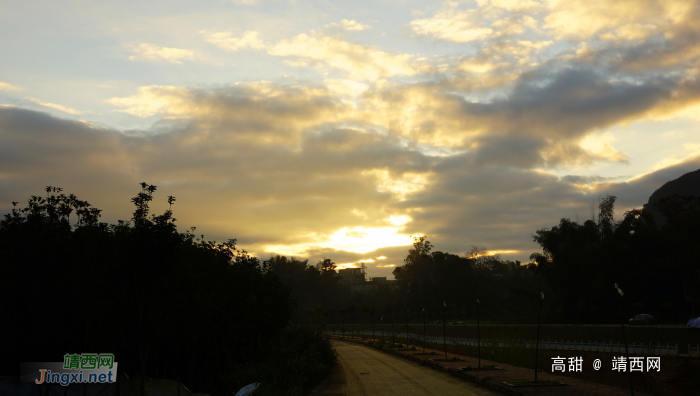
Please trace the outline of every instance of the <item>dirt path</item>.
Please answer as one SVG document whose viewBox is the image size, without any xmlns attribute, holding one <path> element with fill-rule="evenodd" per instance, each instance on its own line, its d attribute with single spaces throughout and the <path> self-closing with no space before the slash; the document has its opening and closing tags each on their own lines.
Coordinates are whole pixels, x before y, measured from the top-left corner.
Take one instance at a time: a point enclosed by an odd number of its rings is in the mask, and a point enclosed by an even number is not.
<svg viewBox="0 0 700 396">
<path fill-rule="evenodd" d="M 433 395 L 446 396 L 450 395 L 471 396 L 483 396 L 500 395 L 494 392 L 460 380 L 449 375 L 384 353 L 367 347 L 340 341 L 333 341 L 338 353 L 338 364 L 331 377 L 322 384 L 312 395 L 317 396 L 345 396 L 368 395 L 372 396 L 389 395 Z"/>
</svg>

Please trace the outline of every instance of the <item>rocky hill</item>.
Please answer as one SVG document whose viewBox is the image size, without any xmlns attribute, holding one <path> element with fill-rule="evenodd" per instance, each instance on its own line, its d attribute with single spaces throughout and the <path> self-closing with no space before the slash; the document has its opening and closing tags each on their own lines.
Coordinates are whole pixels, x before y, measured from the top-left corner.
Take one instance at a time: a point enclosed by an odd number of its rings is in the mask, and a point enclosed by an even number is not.
<svg viewBox="0 0 700 396">
<path fill-rule="evenodd" d="M 674 180 L 668 182 L 654 192 L 650 197 L 648 202 L 644 206 L 644 210 L 650 211 L 653 215 L 659 227 L 663 226 L 666 220 L 665 216 L 658 211 L 654 209 L 654 204 L 663 198 L 671 196 L 675 194 L 700 197 L 700 168 L 698 170 L 684 174 L 684 175 Z"/>
</svg>

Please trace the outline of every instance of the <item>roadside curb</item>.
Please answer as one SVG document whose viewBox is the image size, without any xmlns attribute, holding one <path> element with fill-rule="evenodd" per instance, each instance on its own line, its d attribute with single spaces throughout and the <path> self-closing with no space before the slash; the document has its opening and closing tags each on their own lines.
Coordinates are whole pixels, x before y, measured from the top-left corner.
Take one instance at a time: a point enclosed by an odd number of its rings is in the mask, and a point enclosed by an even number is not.
<svg viewBox="0 0 700 396">
<path fill-rule="evenodd" d="M 490 389 L 507 395 L 518 396 L 526 396 L 526 394 L 508 386 L 487 380 L 472 376 L 464 372 L 461 372 L 451 368 L 443 366 L 436 362 L 429 362 L 411 355 L 405 355 L 392 350 L 382 349 L 367 345 L 361 341 L 344 339 L 342 340 L 337 339 L 335 340 L 349 342 L 361 345 L 395 356 L 414 362 L 427 367 L 447 373 L 458 378 L 466 380 Z"/>
</svg>

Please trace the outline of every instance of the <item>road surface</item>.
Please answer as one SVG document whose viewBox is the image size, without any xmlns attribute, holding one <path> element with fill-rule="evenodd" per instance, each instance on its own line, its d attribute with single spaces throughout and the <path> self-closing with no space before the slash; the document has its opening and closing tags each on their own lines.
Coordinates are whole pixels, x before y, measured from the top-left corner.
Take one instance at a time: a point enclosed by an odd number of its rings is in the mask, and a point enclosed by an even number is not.
<svg viewBox="0 0 700 396">
<path fill-rule="evenodd" d="M 338 363 L 333 374 L 312 393 L 313 396 L 367 396 L 398 395 L 404 396 L 415 395 L 425 395 L 446 396 L 450 395 L 471 396 L 494 396 L 499 394 L 453 377 L 447 374 L 361 345 L 334 340 L 333 342 L 338 354 Z"/>
</svg>

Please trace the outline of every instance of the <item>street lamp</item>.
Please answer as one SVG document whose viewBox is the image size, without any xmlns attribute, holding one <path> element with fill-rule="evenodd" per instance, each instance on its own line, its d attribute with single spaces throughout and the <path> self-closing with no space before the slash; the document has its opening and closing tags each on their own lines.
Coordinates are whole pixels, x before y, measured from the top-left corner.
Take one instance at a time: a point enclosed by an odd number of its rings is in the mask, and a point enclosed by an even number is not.
<svg viewBox="0 0 700 396">
<path fill-rule="evenodd" d="M 621 306 L 620 301 L 624 295 L 624 292 L 619 288 L 617 283 L 615 282 L 614 287 L 620 296 L 617 300 L 618 316 L 621 322 L 622 329 L 623 335 L 623 340 L 625 344 L 626 360 L 629 361 L 629 354 L 624 325 L 624 319 L 622 315 Z M 630 389 L 632 396 L 634 396 L 633 384 L 632 379 L 631 370 L 628 370 L 630 381 Z"/>
<path fill-rule="evenodd" d="M 396 342 L 395 341 L 396 334 L 393 321 L 393 316 L 390 309 L 389 313 L 391 328 L 392 341 L 392 345 L 395 345 Z"/>
<path fill-rule="evenodd" d="M 409 340 L 409 320 L 410 322 L 409 315 L 409 310 L 407 310 L 407 314 L 406 331 L 406 336 L 407 334 L 406 343 L 406 349 L 408 352 Z"/>
<path fill-rule="evenodd" d="M 541 296 L 539 308 L 538 312 L 537 327 L 536 349 L 535 370 L 535 382 L 537 382 L 538 360 L 538 353 L 539 337 L 540 321 L 540 317 L 543 299 L 544 299 L 544 294 L 545 293 L 541 292 Z"/>
<path fill-rule="evenodd" d="M 445 312 L 446 302 L 443 302 L 442 316 L 443 326 L 443 344 L 444 348 L 445 360 L 447 360 L 446 345 L 446 329 L 445 316 Z"/>
<path fill-rule="evenodd" d="M 426 325 L 425 314 L 425 310 L 424 308 L 422 309 L 423 315 L 424 332 L 423 337 L 423 354 L 425 354 L 425 348 L 426 330 Z"/>
<path fill-rule="evenodd" d="M 478 346 L 478 360 L 479 368 L 481 367 L 480 362 L 481 364 L 480 355 L 480 329 L 479 310 L 479 306 L 480 302 L 479 299 L 476 299 L 477 305 L 476 303 L 477 322 L 477 326 Z"/>
<path fill-rule="evenodd" d="M 381 326 L 382 338 L 382 342 L 384 345 L 385 341 L 385 337 L 383 323 L 383 317 L 380 318 Z"/>
</svg>

